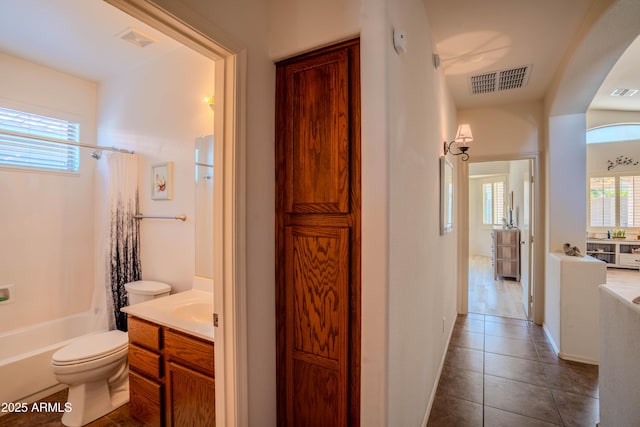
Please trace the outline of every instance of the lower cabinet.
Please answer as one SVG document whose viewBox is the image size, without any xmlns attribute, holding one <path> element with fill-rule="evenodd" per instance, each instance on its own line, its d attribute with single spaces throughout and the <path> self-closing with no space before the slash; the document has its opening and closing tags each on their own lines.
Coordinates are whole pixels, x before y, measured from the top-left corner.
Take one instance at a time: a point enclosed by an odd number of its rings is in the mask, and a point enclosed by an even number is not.
<svg viewBox="0 0 640 427">
<path fill-rule="evenodd" d="M 148 426 L 215 426 L 214 343 L 144 320 L 129 315 L 129 363 L 130 411 L 132 417 Z"/>
<path fill-rule="evenodd" d="M 174 362 L 169 362 L 167 370 L 167 385 L 169 406 L 166 414 L 170 419 L 169 425 L 178 426 L 215 426 L 215 408 L 213 404 L 215 396 L 215 388 L 214 379 Z"/>
</svg>

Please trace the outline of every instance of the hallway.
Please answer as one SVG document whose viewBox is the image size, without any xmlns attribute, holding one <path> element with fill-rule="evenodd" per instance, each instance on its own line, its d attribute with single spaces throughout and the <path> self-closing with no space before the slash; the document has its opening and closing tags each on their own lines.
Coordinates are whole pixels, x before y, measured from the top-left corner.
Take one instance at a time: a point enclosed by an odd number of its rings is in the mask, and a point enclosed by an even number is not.
<svg viewBox="0 0 640 427">
<path fill-rule="evenodd" d="M 541 327 L 523 320 L 472 314 L 458 315 L 429 420 L 428 427 L 449 426 L 575 426 L 584 427 L 595 426 L 599 419 L 598 367 L 559 359 L 548 343 Z"/>
</svg>

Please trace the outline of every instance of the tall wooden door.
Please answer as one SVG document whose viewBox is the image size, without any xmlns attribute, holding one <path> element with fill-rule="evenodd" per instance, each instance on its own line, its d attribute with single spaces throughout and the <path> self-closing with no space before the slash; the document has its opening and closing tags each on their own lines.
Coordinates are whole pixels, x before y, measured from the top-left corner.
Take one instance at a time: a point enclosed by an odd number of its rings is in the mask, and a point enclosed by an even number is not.
<svg viewBox="0 0 640 427">
<path fill-rule="evenodd" d="M 359 39 L 346 42 L 277 63 L 276 104 L 276 295 L 278 426 L 305 427 L 359 426 L 360 408 L 360 93 Z"/>
</svg>

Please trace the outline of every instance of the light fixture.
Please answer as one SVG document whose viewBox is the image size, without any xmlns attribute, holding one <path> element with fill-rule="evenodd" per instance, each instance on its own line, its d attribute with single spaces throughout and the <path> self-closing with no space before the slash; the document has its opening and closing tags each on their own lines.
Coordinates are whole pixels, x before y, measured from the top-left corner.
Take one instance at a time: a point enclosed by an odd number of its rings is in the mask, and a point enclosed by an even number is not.
<svg viewBox="0 0 640 427">
<path fill-rule="evenodd" d="M 210 109 L 213 111 L 215 107 L 215 97 L 213 96 L 209 96 L 204 98 L 204 104 L 205 102 L 208 106 L 209 104 Z"/>
<path fill-rule="evenodd" d="M 456 136 L 454 140 L 448 143 L 444 140 L 444 154 L 449 153 L 453 155 L 463 155 L 462 160 L 466 161 L 470 158 L 467 152 L 469 148 L 468 144 L 472 142 L 473 138 L 470 126 L 469 124 L 461 124 L 458 128 Z M 451 151 L 454 143 L 458 144 L 458 152 Z"/>
</svg>

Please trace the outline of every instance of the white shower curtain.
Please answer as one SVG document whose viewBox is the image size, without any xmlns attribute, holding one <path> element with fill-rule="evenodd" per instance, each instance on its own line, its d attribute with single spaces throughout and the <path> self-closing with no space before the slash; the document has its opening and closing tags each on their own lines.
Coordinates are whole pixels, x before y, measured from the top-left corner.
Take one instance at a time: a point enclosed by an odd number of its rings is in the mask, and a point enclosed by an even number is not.
<svg viewBox="0 0 640 427">
<path fill-rule="evenodd" d="M 123 331 L 127 330 L 126 314 L 120 312 L 120 308 L 127 305 L 127 295 L 124 287 L 126 283 L 141 279 L 141 270 L 139 254 L 139 221 L 133 217 L 138 211 L 138 155 L 132 154 L 109 153 L 107 157 L 109 172 L 109 209 L 110 233 L 107 266 L 107 274 L 108 290 L 107 294 L 111 296 L 109 304 L 113 312 L 113 317 L 110 317 L 109 323 L 110 329 L 116 328 Z"/>
</svg>

